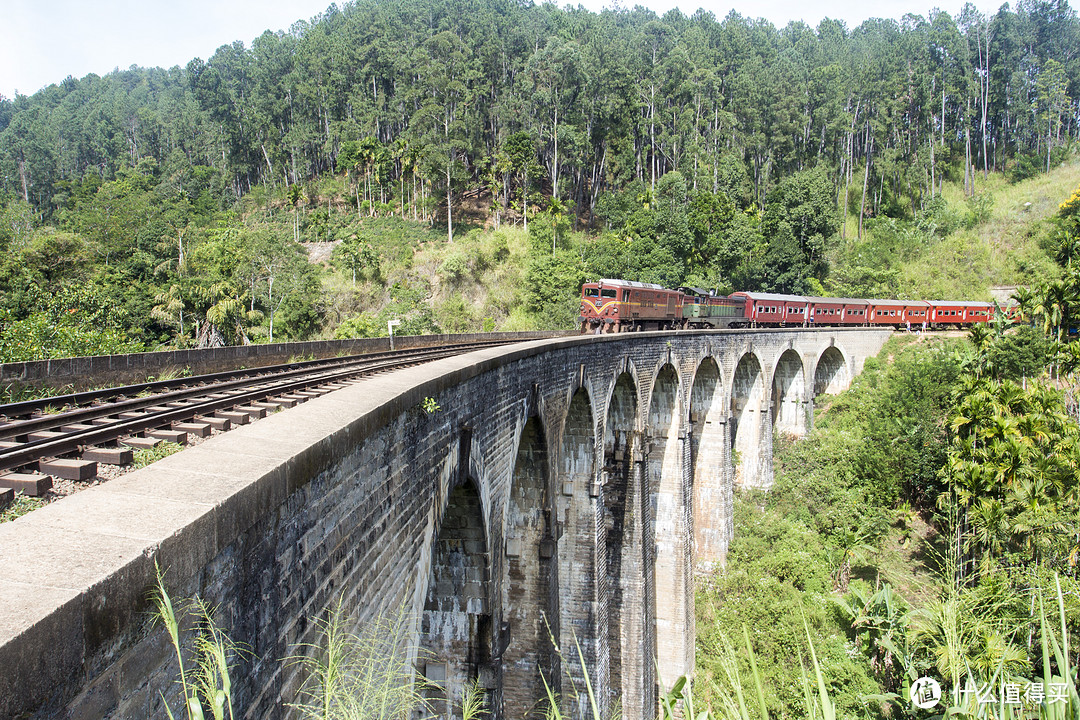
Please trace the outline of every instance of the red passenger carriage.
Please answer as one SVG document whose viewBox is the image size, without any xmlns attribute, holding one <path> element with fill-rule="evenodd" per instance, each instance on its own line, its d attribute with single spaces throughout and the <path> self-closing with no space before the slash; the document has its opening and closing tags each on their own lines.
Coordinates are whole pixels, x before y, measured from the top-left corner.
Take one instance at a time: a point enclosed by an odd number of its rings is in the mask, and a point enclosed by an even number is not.
<svg viewBox="0 0 1080 720">
<path fill-rule="evenodd" d="M 984 302 L 830 298 L 740 291 L 724 299 L 696 287 L 670 291 L 659 285 L 619 280 L 606 279 L 583 285 L 579 319 L 582 332 L 606 333 L 633 330 L 649 330 L 739 327 L 885 326 L 910 329 L 962 327 L 991 320 L 994 310 L 993 305 Z"/>
</svg>

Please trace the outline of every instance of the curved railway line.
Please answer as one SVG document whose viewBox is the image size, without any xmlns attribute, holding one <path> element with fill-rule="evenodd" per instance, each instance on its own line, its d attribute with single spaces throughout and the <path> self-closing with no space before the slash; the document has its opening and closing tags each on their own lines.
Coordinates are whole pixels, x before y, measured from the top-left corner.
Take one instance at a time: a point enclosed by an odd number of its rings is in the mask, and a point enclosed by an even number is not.
<svg viewBox="0 0 1080 720">
<path fill-rule="evenodd" d="M 98 464 L 125 466 L 132 462 L 134 450 L 154 447 L 166 441 L 186 445 L 191 437 L 201 438 L 265 416 L 268 412 L 290 407 L 369 376 L 516 340 L 496 340 L 308 361 L 150 382 L 0 405 L 0 506 L 16 490 L 32 496 L 45 496 L 53 486 L 53 477 L 84 483 L 98 478 Z"/>
</svg>

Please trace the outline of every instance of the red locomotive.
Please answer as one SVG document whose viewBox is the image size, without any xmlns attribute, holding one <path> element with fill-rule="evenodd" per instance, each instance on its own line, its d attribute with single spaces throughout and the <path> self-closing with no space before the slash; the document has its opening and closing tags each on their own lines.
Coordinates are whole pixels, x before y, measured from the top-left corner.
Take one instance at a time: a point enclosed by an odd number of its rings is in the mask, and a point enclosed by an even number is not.
<svg viewBox="0 0 1080 720">
<path fill-rule="evenodd" d="M 921 301 L 814 297 L 752 292 L 737 292 L 725 298 L 697 288 L 666 289 L 659 285 L 620 280 L 605 279 L 583 285 L 579 318 L 581 332 L 607 333 L 628 331 L 703 328 L 754 327 L 873 326 L 915 329 L 942 329 L 966 327 L 992 319 L 995 307 L 989 303 L 973 301 Z"/>
<path fill-rule="evenodd" d="M 579 320 L 583 332 L 590 328 L 597 332 L 619 332 L 627 330 L 659 330 L 680 328 L 682 324 L 684 294 L 680 291 L 665 289 L 659 285 L 629 281 L 604 279 L 596 283 L 583 284 L 581 310 Z"/>
</svg>

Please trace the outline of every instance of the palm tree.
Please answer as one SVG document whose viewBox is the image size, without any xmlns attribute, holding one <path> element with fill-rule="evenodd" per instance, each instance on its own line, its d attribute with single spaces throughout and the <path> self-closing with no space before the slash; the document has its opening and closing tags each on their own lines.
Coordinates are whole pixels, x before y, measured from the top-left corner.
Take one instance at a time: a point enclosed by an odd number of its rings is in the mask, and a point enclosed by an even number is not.
<svg viewBox="0 0 1080 720">
<path fill-rule="evenodd" d="M 298 207 L 303 195 L 302 190 L 298 184 L 294 183 L 288 187 L 287 196 L 290 204 L 294 210 L 294 240 L 298 243 L 300 238 L 299 233 Z"/>
<path fill-rule="evenodd" d="M 980 570 L 984 576 L 991 572 L 994 558 L 1000 557 L 1006 548 L 1009 537 L 1009 519 L 1001 502 L 995 498 L 983 497 L 970 509 L 969 516 L 971 531 L 965 541 L 964 552 L 975 552 L 979 554 Z"/>
<path fill-rule="evenodd" d="M 1020 322 L 1027 323 L 1031 321 L 1033 317 L 1032 312 L 1038 301 L 1038 292 L 1029 287 L 1019 287 L 1011 294 L 1010 298 L 1016 301 L 1016 308 L 1015 319 Z"/>
<path fill-rule="evenodd" d="M 172 283 L 169 288 L 157 294 L 154 299 L 156 304 L 151 311 L 151 316 L 163 324 L 179 328 L 176 337 L 179 341 L 185 334 L 185 318 L 184 314 L 185 302 L 184 292 L 178 283 Z"/>
<path fill-rule="evenodd" d="M 1042 316 L 1044 332 L 1049 335 L 1053 330 L 1056 341 L 1061 342 L 1063 329 L 1067 331 L 1071 326 L 1071 319 L 1077 304 L 1077 289 L 1073 283 L 1067 279 L 1050 283 L 1044 288 L 1040 302 L 1033 310 L 1036 316 Z"/>
<path fill-rule="evenodd" d="M 196 293 L 200 301 L 206 308 L 204 321 L 197 328 L 197 347 L 215 347 L 238 344 L 248 344 L 247 326 L 262 318 L 262 313 L 257 310 L 245 310 L 247 293 L 228 280 L 203 288 L 197 288 Z"/>
<path fill-rule="evenodd" d="M 365 198 L 369 203 L 369 216 L 374 216 L 374 200 L 371 188 L 371 172 L 379 157 L 382 149 L 381 143 L 374 137 L 366 137 L 359 142 L 357 156 L 357 168 L 363 168 L 365 183 Z"/>
</svg>

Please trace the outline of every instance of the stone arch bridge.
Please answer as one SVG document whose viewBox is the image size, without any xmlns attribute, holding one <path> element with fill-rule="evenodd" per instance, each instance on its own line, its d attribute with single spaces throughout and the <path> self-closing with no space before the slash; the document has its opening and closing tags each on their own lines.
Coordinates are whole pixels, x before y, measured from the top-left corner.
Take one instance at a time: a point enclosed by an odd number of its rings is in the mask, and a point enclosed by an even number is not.
<svg viewBox="0 0 1080 720">
<path fill-rule="evenodd" d="M 174 660 L 162 631 L 147 628 L 146 595 L 156 561 L 164 567 L 174 595 L 200 595 L 217 608 L 217 620 L 250 651 L 233 671 L 235 704 L 249 718 L 289 718 L 301 669 L 282 661 L 316 638 L 315 620 L 340 601 L 362 620 L 405 607 L 418 652 L 417 668 L 445 690 L 433 692 L 432 705 L 445 717 L 458 715 L 455 699 L 472 678 L 487 689 L 495 717 L 521 718 L 544 703 L 546 677 L 574 716 L 584 715 L 587 702 L 573 698 L 586 670 L 603 711 L 618 703 L 628 720 L 651 718 L 661 687 L 692 671 L 694 652 L 693 576 L 696 567 L 723 562 L 732 534 L 733 488 L 770 486 L 773 432 L 803 435 L 810 424 L 813 396 L 842 390 L 889 336 L 889 330 L 818 329 L 661 333 L 563 338 L 485 350 L 367 380 L 231 432 L 0 527 L 0 716 L 163 718 L 162 697 L 179 708 Z"/>
</svg>

